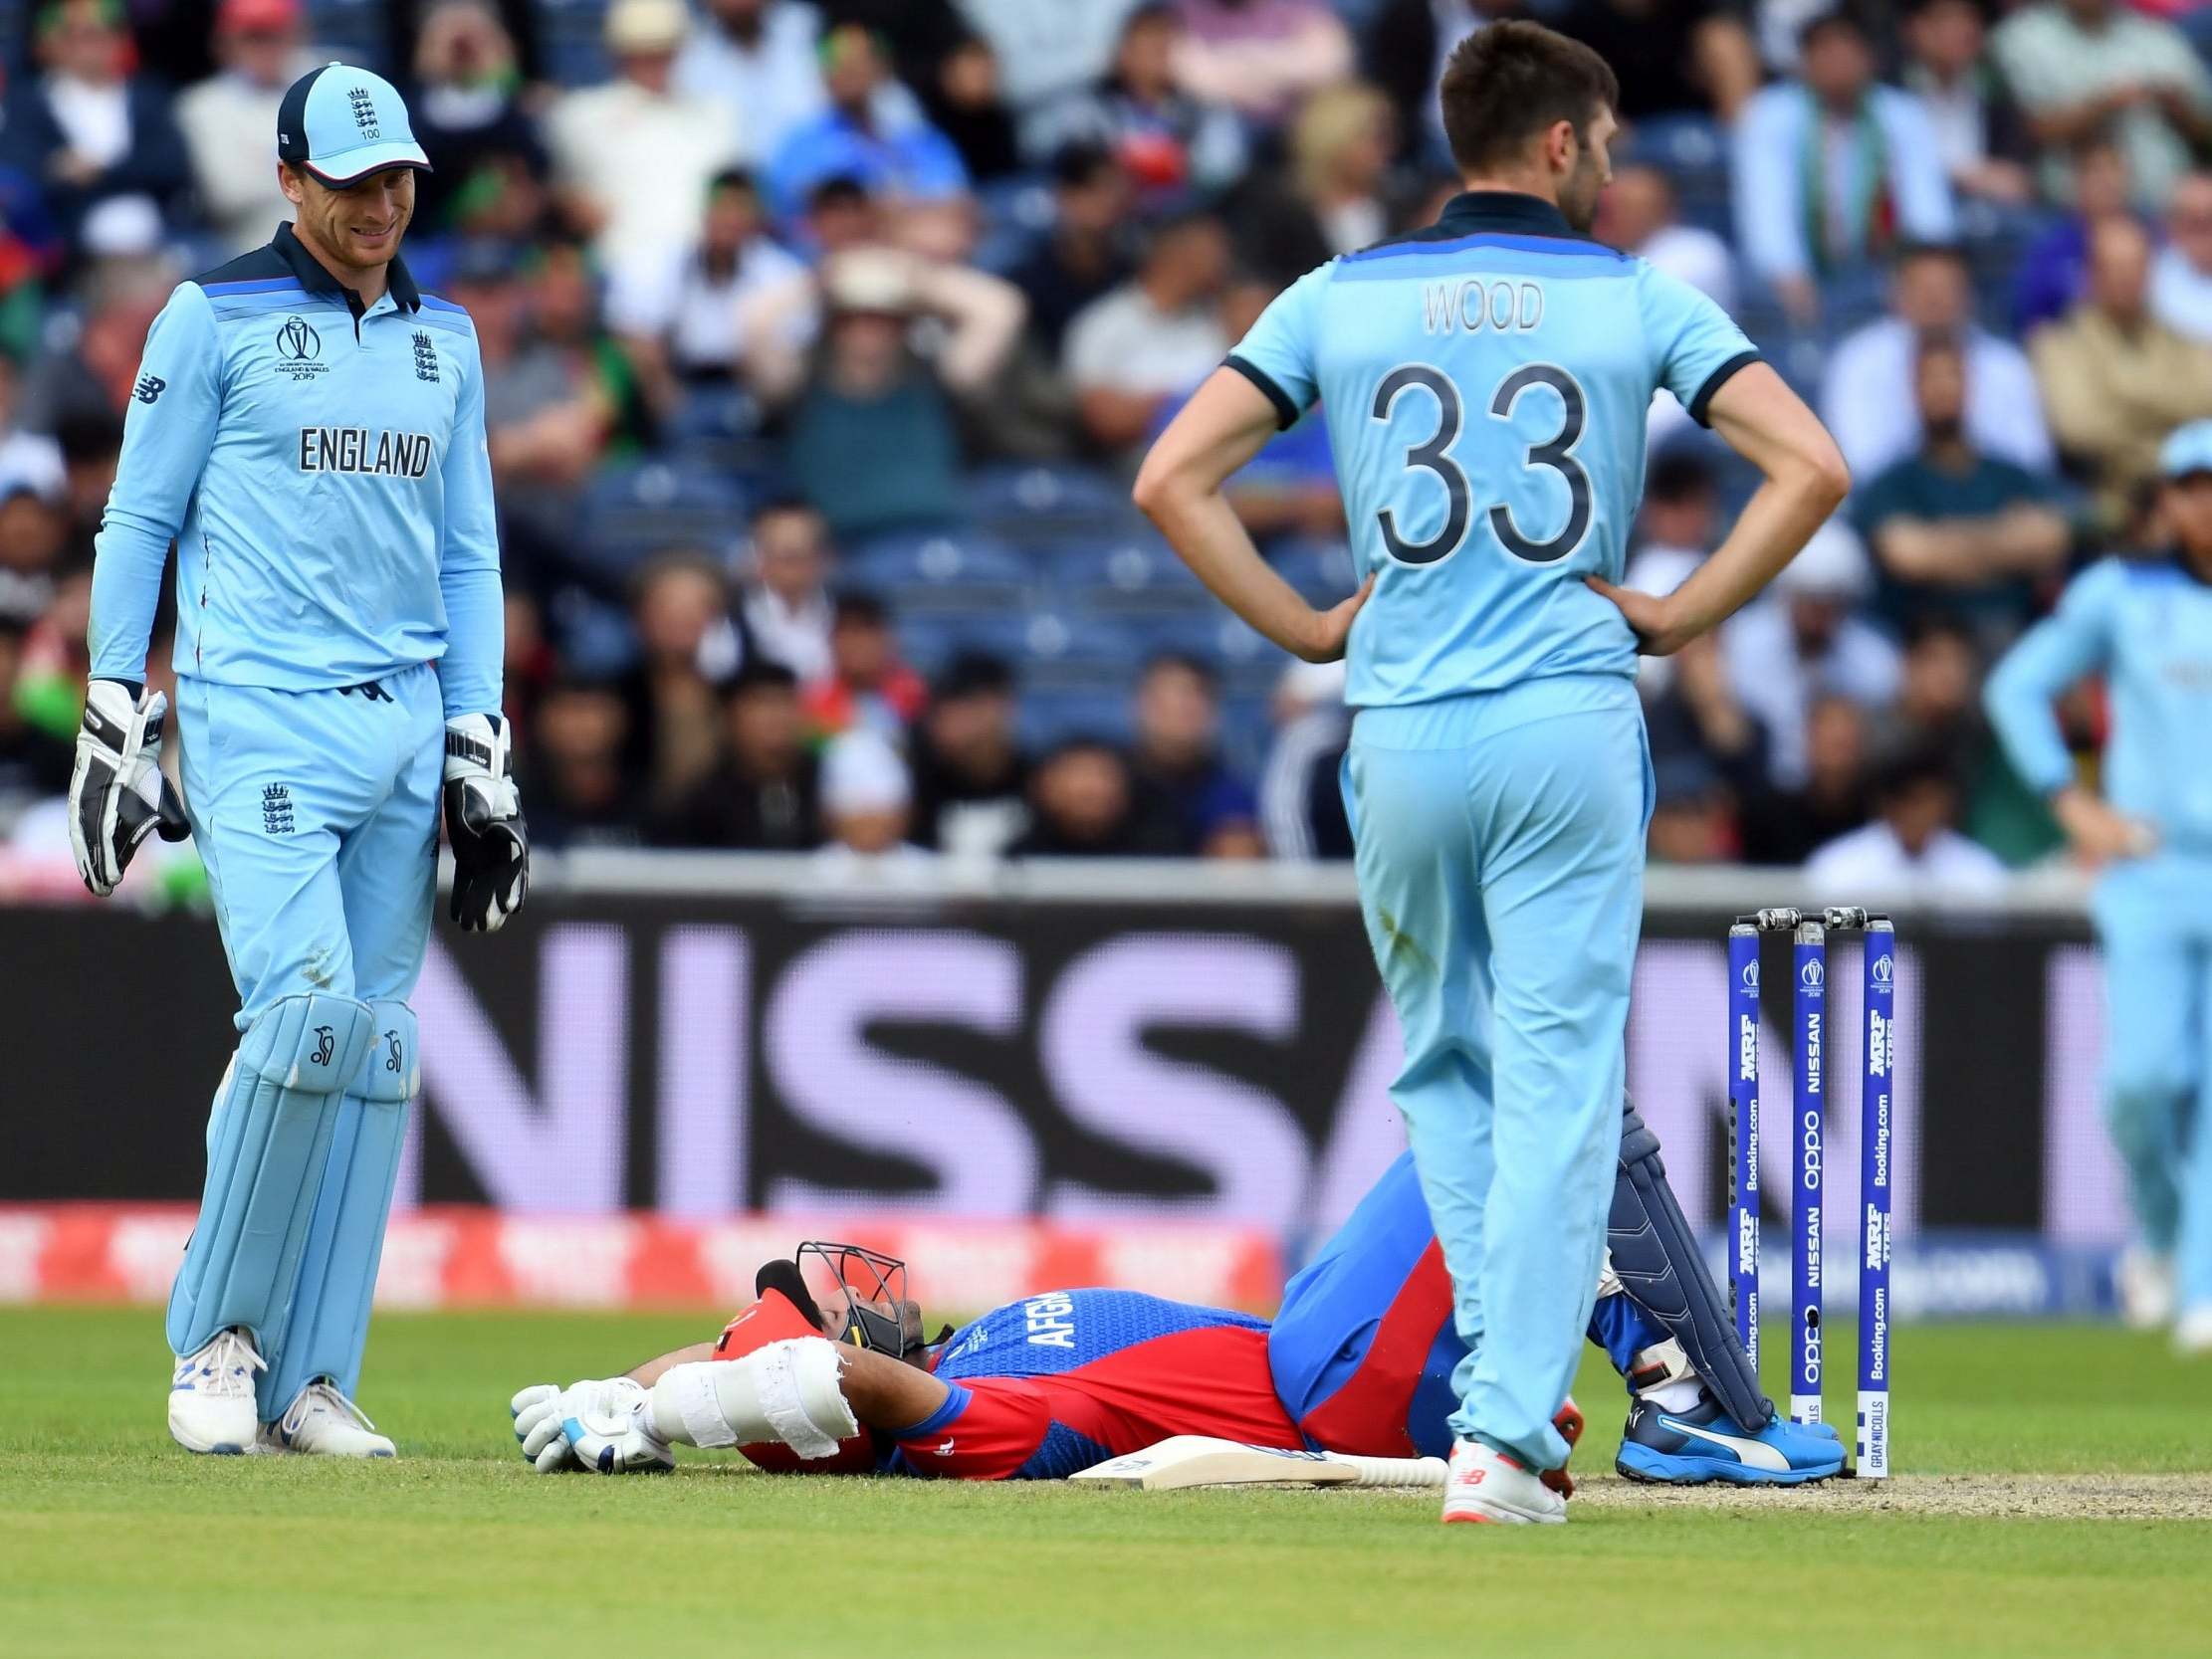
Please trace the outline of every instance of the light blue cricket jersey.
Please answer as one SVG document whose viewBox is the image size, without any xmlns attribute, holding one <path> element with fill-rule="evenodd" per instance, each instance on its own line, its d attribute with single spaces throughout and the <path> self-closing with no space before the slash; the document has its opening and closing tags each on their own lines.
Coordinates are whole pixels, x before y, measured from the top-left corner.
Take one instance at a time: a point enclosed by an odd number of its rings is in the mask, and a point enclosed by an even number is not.
<svg viewBox="0 0 2212 1659">
<path fill-rule="evenodd" d="M 473 325 L 461 308 L 419 292 L 398 259 L 390 267 L 388 292 L 356 318 L 357 299 L 307 253 L 286 224 L 270 244 L 176 289 L 150 329 L 127 417 L 119 465 L 96 546 L 91 641 L 95 677 L 141 681 L 168 542 L 178 543 L 176 673 L 216 683 L 296 691 L 351 686 L 439 658 L 446 715 L 496 712 L 500 705 L 504 619 L 480 358 Z"/>
<path fill-rule="evenodd" d="M 2086 675 L 2104 673 L 2111 701 L 2111 731 L 2103 762 L 2103 794 L 2113 806 L 2154 826 L 2164 846 L 2212 857 L 2212 585 L 2171 556 L 2152 560 L 2103 559 L 2071 582 L 2055 612 L 2025 633 L 1992 673 L 1984 691 L 1986 710 L 2014 765 L 2031 785 L 2049 794 L 2074 780 L 2074 769 L 2053 707 L 2054 700 Z"/>
<path fill-rule="evenodd" d="M 1668 387 L 1699 422 L 1719 385 L 1758 356 L 1741 330 L 1704 295 L 1643 262 L 1579 237 L 1552 205 L 1520 193 L 1469 192 L 1452 199 L 1436 225 L 1328 263 L 1279 295 L 1227 360 L 1269 395 L 1286 427 L 1318 398 L 1326 420 L 1356 562 L 1381 578 L 1350 634 L 1347 702 L 1356 708 L 1416 704 L 1552 675 L 1636 673 L 1636 640 L 1617 608 L 1582 584 L 1591 573 L 1619 582 L 1644 481 L 1648 409 L 1657 387 Z"/>
</svg>

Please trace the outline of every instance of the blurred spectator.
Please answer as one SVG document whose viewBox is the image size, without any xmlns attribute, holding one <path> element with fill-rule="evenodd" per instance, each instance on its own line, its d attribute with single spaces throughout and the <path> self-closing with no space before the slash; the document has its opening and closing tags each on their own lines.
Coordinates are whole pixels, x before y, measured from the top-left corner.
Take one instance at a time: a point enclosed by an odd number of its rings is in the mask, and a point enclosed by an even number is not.
<svg viewBox="0 0 2212 1659">
<path fill-rule="evenodd" d="M 901 882 L 925 874 L 932 862 L 930 854 L 906 839 L 911 821 L 912 786 L 905 763 L 892 743 L 874 730 L 856 729 L 838 736 L 825 748 L 820 769 L 821 810 L 827 839 L 815 855 L 817 865 L 834 879 Z"/>
<path fill-rule="evenodd" d="M 785 498 L 768 500 L 754 514 L 746 577 L 742 588 L 741 613 L 747 631 L 760 655 L 788 667 L 803 685 L 825 679 L 832 673 L 830 642 L 832 607 L 826 590 L 830 561 L 825 524 L 819 512 L 801 500 Z"/>
<path fill-rule="evenodd" d="M 612 269 L 665 256 L 668 249 L 696 242 L 709 180 L 739 159 L 742 145 L 736 108 L 728 104 L 680 94 L 672 87 L 673 58 L 690 24 L 683 0 L 613 0 L 605 15 L 604 36 L 617 70 L 615 80 L 560 95 L 546 114 L 546 128 L 566 215 L 590 237 L 603 264 Z"/>
<path fill-rule="evenodd" d="M 1737 848 L 1731 797 L 1717 769 L 1695 752 L 1672 754 L 1662 759 L 1654 752 L 1654 806 L 1647 829 L 1648 858 L 1654 863 L 1686 865 L 1719 863 L 1728 860 Z"/>
<path fill-rule="evenodd" d="M 1033 773 L 1030 790 L 1031 818 L 1029 828 L 1009 850 L 1011 856 L 1116 856 L 1166 850 L 1140 846 L 1132 808 L 1133 785 L 1127 763 L 1113 745 L 1095 737 L 1075 737 L 1061 741 L 1040 760 Z"/>
<path fill-rule="evenodd" d="M 1816 849 L 1805 864 L 1804 880 L 1809 889 L 1886 896 L 1917 904 L 1971 903 L 2003 890 L 2006 869 L 1995 856 L 1954 829 L 1960 806 L 1959 789 L 1944 753 L 1929 748 L 1899 756 L 1882 766 L 1876 785 L 1877 819 Z"/>
<path fill-rule="evenodd" d="M 1132 197 L 1127 172 L 1104 146 L 1089 140 L 1063 144 L 1051 161 L 1054 213 L 1051 230 L 1009 275 L 1028 301 L 1028 335 L 1040 350 L 1057 361 L 1070 320 L 1088 305 L 1104 296 L 1125 279 L 1131 268 L 1128 219 Z"/>
<path fill-rule="evenodd" d="M 2007 204 L 2024 203 L 2034 191 L 2028 164 L 2035 146 L 2024 119 L 1985 51 L 1986 25 L 1978 0 L 1918 0 L 1910 9 L 1903 29 L 1907 58 L 1900 80 L 1905 90 L 1919 98 L 1929 116 L 1941 160 L 1955 192 Z"/>
<path fill-rule="evenodd" d="M 311 66 L 300 0 L 222 0 L 215 17 L 214 48 L 221 72 L 184 92 L 176 101 L 176 120 L 188 148 L 199 211 L 229 253 L 241 253 L 267 242 L 276 223 L 293 218 L 293 208 L 278 186 L 276 166 L 268 164 L 283 94 Z"/>
<path fill-rule="evenodd" d="M 2013 277 L 2013 326 L 2023 337 L 2045 322 L 2059 319 L 2081 299 L 2087 288 L 2088 245 L 2093 228 L 2106 219 L 2132 217 L 2131 195 L 2123 151 L 2101 128 L 2073 146 L 2073 210 L 2050 223 L 2020 255 Z"/>
<path fill-rule="evenodd" d="M 2158 445 L 2176 425 L 2212 414 L 2212 350 L 2152 317 L 2148 305 L 2150 237 L 2131 220 L 2114 219 L 2098 227 L 2091 241 L 2088 297 L 2061 322 L 2044 326 L 2030 344 L 2052 426 L 2063 452 L 2095 487 L 2101 522 L 2114 530 L 2126 520 L 2131 493 L 2154 474 Z"/>
<path fill-rule="evenodd" d="M 749 300 L 772 287 L 795 281 L 805 269 L 767 234 L 757 187 L 749 174 L 733 168 L 717 175 L 709 184 L 699 237 L 694 243 L 670 245 L 610 273 L 605 308 L 607 321 L 649 384 L 658 388 L 656 404 L 672 411 L 682 385 L 734 385 L 744 353 L 744 318 Z"/>
<path fill-rule="evenodd" d="M 828 313 L 809 365 L 793 354 L 779 363 L 773 353 L 783 341 L 763 338 L 753 354 L 756 390 L 773 397 L 794 367 L 804 376 L 789 383 L 784 452 L 787 473 L 841 540 L 898 529 L 947 523 L 961 518 L 959 402 L 980 396 L 1004 364 L 1019 336 L 1024 309 L 1019 290 L 979 270 L 924 261 L 895 249 L 863 247 L 825 261 L 820 280 Z M 934 350 L 925 357 L 917 347 L 916 321 L 924 317 L 939 327 Z"/>
<path fill-rule="evenodd" d="M 100 527 L 113 482 L 122 436 L 122 419 L 102 409 L 88 407 L 66 412 L 56 424 L 56 441 L 63 459 L 63 487 L 59 503 L 65 518 L 65 559 L 72 567 L 91 567 L 95 536 Z"/>
<path fill-rule="evenodd" d="M 1382 195 L 1396 144 L 1394 110 L 1384 94 L 1361 82 L 1346 82 L 1315 93 L 1300 107 L 1286 134 L 1290 165 L 1280 177 L 1261 177 L 1230 203 L 1227 216 L 1241 267 L 1281 288 L 1335 257 L 1379 242 L 1391 227 Z"/>
<path fill-rule="evenodd" d="M 2111 0 L 2037 0 L 2010 15 L 1993 34 L 1993 50 L 2006 81 L 2026 111 L 2044 155 L 2044 188 L 2057 201 L 2068 197 L 2067 147 L 2093 132 L 2108 130 L 2119 140 L 2139 205 L 2153 208 L 2164 201 L 2195 149 L 2212 140 L 2212 81 L 2185 36 L 2169 22 L 2150 18 Z"/>
<path fill-rule="evenodd" d="M 907 729 L 927 704 L 927 688 L 919 676 L 901 660 L 886 606 L 872 595 L 846 591 L 835 602 L 829 638 L 830 670 L 826 677 L 803 686 L 802 707 L 809 732 L 817 738 L 831 737 L 857 727 L 871 728 L 893 742 L 904 742 Z"/>
<path fill-rule="evenodd" d="M 980 652 L 962 652 L 941 675 L 915 734 L 913 768 L 916 783 L 912 833 L 915 843 L 956 857 L 988 857 L 999 855 L 1018 839 L 1028 825 L 1026 798 L 1030 769 L 1015 732 L 1015 682 L 1006 663 Z"/>
<path fill-rule="evenodd" d="M 65 545 L 69 522 L 56 505 L 20 481 L 0 492 L 0 621 L 24 630 L 45 614 L 53 603 L 56 575 Z"/>
<path fill-rule="evenodd" d="M 46 278 L 58 264 L 61 252 L 60 237 L 35 178 L 12 166 L 0 154 L 0 354 L 16 360 L 27 359 L 37 346 L 46 323 Z"/>
<path fill-rule="evenodd" d="M 511 213 L 526 199 L 536 198 L 550 163 L 535 126 L 520 100 L 515 45 L 496 11 L 483 0 L 440 0 L 426 15 L 413 55 L 417 87 L 409 97 L 415 132 L 433 168 L 417 176 L 417 232 L 458 229 L 455 221 L 492 203 Z"/>
<path fill-rule="evenodd" d="M 1351 859 L 1354 848 L 1340 781 L 1340 766 L 1349 738 L 1351 715 L 1344 705 L 1345 671 L 1342 663 L 1316 664 L 1294 661 L 1283 669 L 1269 710 L 1276 729 L 1261 776 L 1259 800 L 1267 852 L 1278 860 Z"/>
<path fill-rule="evenodd" d="M 620 691 L 608 685 L 563 678 L 551 685 L 541 699 L 522 776 L 523 796 L 534 843 L 553 848 L 636 845 L 641 833 L 640 797 L 623 762 L 631 748 L 629 705 Z"/>
<path fill-rule="evenodd" d="M 765 165 L 794 129 L 818 116 L 827 104 L 819 60 L 820 17 L 814 6 L 798 0 L 708 0 L 676 56 L 672 82 L 678 94 L 736 111 L 743 124 L 742 153 L 753 166 Z"/>
<path fill-rule="evenodd" d="M 2150 307 L 2155 319 L 2200 343 L 2212 343 L 2212 173 L 2198 171 L 2178 182 L 2165 214 L 2166 244 L 2154 257 L 2150 281 Z"/>
<path fill-rule="evenodd" d="M 1912 393 L 1916 341 L 1939 332 L 1960 337 L 1965 354 L 1967 434 L 1977 449 L 2036 472 L 2050 471 L 2055 457 L 2037 390 L 2037 375 L 2020 346 L 1985 331 L 1972 322 L 1972 294 L 1964 254 L 1949 245 L 1923 245 L 1901 250 L 1892 276 L 1889 313 L 1844 337 L 1829 355 L 1819 409 L 1857 479 L 1868 480 L 1919 448 L 1923 438 Z"/>
<path fill-rule="evenodd" d="M 981 184 L 1004 178 L 1021 170 L 1021 158 L 1015 120 L 1001 94 L 997 61 L 988 41 L 972 33 L 959 39 L 936 66 L 932 78 L 922 89 L 922 104 L 932 122 L 958 152 L 970 179 Z"/>
<path fill-rule="evenodd" d="M 40 183 L 63 236 L 77 246 L 93 213 L 128 202 L 133 213 L 151 213 L 157 224 L 165 218 L 190 183 L 188 156 L 166 92 L 151 76 L 129 74 L 132 49 L 117 0 L 57 0 L 39 12 L 34 41 L 41 74 L 12 90 L 0 138 L 0 164 L 14 166 Z"/>
<path fill-rule="evenodd" d="M 51 498 L 61 493 L 64 481 L 63 457 L 55 438 L 45 433 L 26 431 L 18 420 L 20 381 L 17 359 L 0 351 L 0 494 L 26 487 Z"/>
<path fill-rule="evenodd" d="M 147 330 L 175 287 L 176 272 L 158 258 L 114 258 L 94 262 L 79 282 L 76 318 L 64 314 L 48 332 L 46 348 L 24 390 L 23 421 L 30 426 L 59 434 L 74 418 L 97 418 L 112 426 L 130 405 Z"/>
<path fill-rule="evenodd" d="M 1846 696 L 1827 694 L 1816 697 L 1804 717 L 1804 773 L 1802 782 L 1792 787 L 1773 786 L 1748 792 L 1739 810 L 1742 858 L 1751 864 L 1799 866 L 1816 848 L 1868 822 L 1871 810 L 1868 782 L 1868 716 L 1861 704 Z"/>
<path fill-rule="evenodd" d="M 1660 270 L 1696 288 L 1725 310 L 1734 308 L 1736 284 L 1733 259 L 1725 242 L 1711 231 L 1678 223 L 1673 182 L 1663 170 L 1652 164 L 1634 163 L 1620 167 L 1601 199 L 1597 236 L 1607 244 L 1643 258 Z"/>
<path fill-rule="evenodd" d="M 873 194 L 899 200 L 930 201 L 960 196 L 968 190 L 969 179 L 958 150 L 904 99 L 883 96 L 898 92 L 880 41 L 866 29 L 850 26 L 830 30 L 821 45 L 827 107 L 791 127 L 772 153 L 766 177 L 772 206 L 780 218 L 796 217 L 815 185 L 833 177 L 852 177 Z"/>
<path fill-rule="evenodd" d="M 1032 154 L 1045 155 L 1061 140 L 1056 117 L 1075 97 L 1107 76 L 1129 16 L 1145 8 L 1141 0 L 1055 0 L 1042 8 L 1033 0 L 957 0 L 963 20 L 989 42 L 997 61 L 1003 95 L 1022 121 L 1024 147 Z"/>
<path fill-rule="evenodd" d="M 2026 625 L 2039 608 L 2041 585 L 2064 574 L 2071 542 L 2069 521 L 2052 505 L 2045 481 L 2012 463 L 1982 455 L 1966 432 L 1966 372 L 1964 356 L 1954 336 L 1933 333 L 1920 340 L 1912 391 L 1922 434 L 1920 450 L 1861 485 L 1852 502 L 1853 519 L 1878 560 L 1877 612 L 1899 632 L 1925 614 L 1943 614 L 1970 625 L 1994 651 Z"/>
<path fill-rule="evenodd" d="M 1034 122 L 1042 140 L 1053 146 L 1074 142 L 1099 143 L 1119 160 L 1145 209 L 1159 212 L 1182 204 L 1193 191 L 1208 195 L 1234 183 L 1244 173 L 1245 141 L 1241 124 L 1229 107 L 1197 100 L 1178 83 L 1174 67 L 1184 28 L 1179 14 L 1163 0 L 1130 9 L 1113 52 L 1110 71 L 1093 94 L 1063 99 Z"/>
<path fill-rule="evenodd" d="M 638 574 L 633 615 L 640 660 L 623 685 L 629 704 L 629 768 L 643 783 L 647 815 L 663 813 L 687 797 L 716 764 L 720 746 L 719 688 L 735 676 L 746 657 L 744 642 L 731 618 L 730 598 L 722 573 L 710 558 L 688 550 L 657 554 Z"/>
<path fill-rule="evenodd" d="M 1759 86 L 1762 74 L 1756 47 L 1735 6 L 1722 0 L 1572 0 L 1556 18 L 1556 27 L 1593 47 L 1622 73 L 1621 119 L 1626 123 L 1667 114 L 1708 113 L 1728 122 Z"/>
<path fill-rule="evenodd" d="M 1438 90 L 1445 58 L 1463 37 L 1493 20 L 1534 15 L 1524 0 L 1385 0 L 1362 44 L 1364 74 L 1383 89 L 1397 108 L 1402 142 L 1407 156 L 1444 169 L 1450 166 L 1450 154 L 1442 131 Z"/>
<path fill-rule="evenodd" d="M 1875 58 L 1861 25 L 1847 12 L 1825 12 L 1804 26 L 1799 78 L 1769 86 L 1749 99 L 1733 126 L 1732 156 L 1736 233 L 1744 258 L 1795 320 L 1804 325 L 1819 317 L 1821 280 L 1865 269 L 1901 241 L 1948 241 L 1955 233 L 1953 203 L 1937 140 L 1925 107 L 1909 94 L 1875 83 Z"/>
<path fill-rule="evenodd" d="M 1230 345 L 1222 325 L 1218 301 L 1228 270 L 1228 241 L 1217 219 L 1196 213 L 1172 219 L 1155 230 L 1136 277 L 1086 309 L 1069 324 L 1063 364 L 1076 394 L 1084 428 L 1099 450 L 1123 454 L 1150 430 L 1163 400 L 1183 394 L 1217 364 Z"/>
<path fill-rule="evenodd" d="M 1322 0 L 1177 0 L 1186 31 L 1175 49 L 1175 73 L 1183 89 L 1202 102 L 1232 107 L 1251 120 L 1270 124 L 1282 119 L 1299 101 L 1315 91 L 1345 79 L 1354 67 L 1352 40 L 1343 23 Z"/>
<path fill-rule="evenodd" d="M 1148 662 L 1138 682 L 1135 697 L 1135 737 L 1131 754 L 1138 842 L 1152 852 L 1213 857 L 1257 857 L 1264 853 L 1257 826 L 1257 807 L 1250 788 L 1228 768 L 1218 749 L 1219 693 L 1213 671 L 1193 658 L 1164 653 Z"/>
<path fill-rule="evenodd" d="M 1717 516 L 1717 482 L 1705 457 L 1693 449 L 1681 447 L 1655 455 L 1648 469 L 1633 550 L 1627 561 L 1624 584 L 1660 597 L 1671 593 L 1700 565 L 1714 544 Z M 1663 692 L 1675 666 L 1671 657 L 1639 658 L 1639 687 L 1650 697 Z"/>
<path fill-rule="evenodd" d="M 1963 780 L 1975 774 L 1989 738 L 1978 700 L 1981 659 L 1971 636 L 1962 624 L 1937 612 L 1918 618 L 1905 633 L 1897 698 L 1872 725 L 1871 746 L 1877 755 L 1891 757 L 1915 751 L 1935 751 L 1945 755 L 1952 775 Z"/>
<path fill-rule="evenodd" d="M 662 845 L 797 852 L 820 844 L 819 763 L 805 743 L 797 679 L 783 663 L 759 659 L 749 662 L 731 682 L 722 700 L 722 752 L 715 766 L 675 807 L 655 820 L 652 837 Z"/>
<path fill-rule="evenodd" d="M 1720 645 L 1732 691 L 1768 733 L 1770 779 L 1781 788 L 1799 787 L 1808 776 L 1808 710 L 1823 695 L 1843 696 L 1868 709 L 1882 707 L 1894 696 L 1900 675 L 1896 648 L 1854 608 L 1866 598 L 1870 583 L 1866 557 L 1857 536 L 1839 520 L 1829 520 L 1773 581 L 1767 593 L 1724 625 Z"/>
<path fill-rule="evenodd" d="M 29 724 L 16 706 L 16 693 L 24 646 L 25 624 L 0 608 L 0 839 L 4 839 L 15 818 L 34 802 L 67 793 L 74 763 L 74 743 Z"/>
</svg>

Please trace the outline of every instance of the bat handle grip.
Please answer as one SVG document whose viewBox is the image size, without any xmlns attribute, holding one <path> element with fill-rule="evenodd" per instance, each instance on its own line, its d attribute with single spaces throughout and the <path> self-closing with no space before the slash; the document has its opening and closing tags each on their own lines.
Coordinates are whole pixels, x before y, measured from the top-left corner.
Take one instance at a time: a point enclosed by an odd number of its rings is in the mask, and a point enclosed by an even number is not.
<svg viewBox="0 0 2212 1659">
<path fill-rule="evenodd" d="M 1353 1468 L 1357 1473 L 1351 1485 L 1361 1488 L 1440 1489 L 1446 1484 L 1447 1464 L 1441 1458 L 1428 1457 L 1406 1459 L 1331 1453 L 1329 1461 Z"/>
</svg>

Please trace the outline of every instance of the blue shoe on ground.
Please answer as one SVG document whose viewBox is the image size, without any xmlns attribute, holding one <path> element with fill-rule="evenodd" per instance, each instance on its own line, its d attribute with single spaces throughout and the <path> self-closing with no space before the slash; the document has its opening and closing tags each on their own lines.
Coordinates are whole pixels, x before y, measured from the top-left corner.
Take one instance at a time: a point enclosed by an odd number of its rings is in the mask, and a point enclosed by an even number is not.
<svg viewBox="0 0 2212 1659">
<path fill-rule="evenodd" d="M 1641 1399 L 1632 1407 L 1616 1466 L 1621 1475 L 1633 1481 L 1672 1484 L 1794 1485 L 1824 1480 L 1841 1474 L 1846 1453 L 1837 1430 L 1828 1424 L 1796 1425 L 1778 1413 L 1757 1436 L 1746 1436 L 1708 1393 L 1695 1406 L 1678 1413 Z"/>
</svg>

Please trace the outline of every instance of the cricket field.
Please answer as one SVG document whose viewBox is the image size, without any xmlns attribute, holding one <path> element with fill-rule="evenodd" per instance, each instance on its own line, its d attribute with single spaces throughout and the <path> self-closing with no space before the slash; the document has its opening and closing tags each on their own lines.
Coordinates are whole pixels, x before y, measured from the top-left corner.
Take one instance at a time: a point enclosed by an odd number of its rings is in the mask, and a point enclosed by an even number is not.
<svg viewBox="0 0 2212 1659">
<path fill-rule="evenodd" d="M 1894 1479 L 1772 1493 L 1654 1492 L 1611 1477 L 1624 1395 L 1594 1349 L 1577 1390 L 1592 1425 L 1574 1465 L 1588 1477 L 1565 1528 L 1441 1528 L 1429 1495 L 1254 1490 L 1169 1494 L 760 1475 L 694 1452 L 670 1478 L 537 1477 L 516 1454 L 505 1403 L 519 1385 L 605 1374 L 715 1329 L 715 1317 L 381 1316 L 371 1342 L 363 1403 L 402 1449 L 398 1463 L 192 1458 L 167 1441 L 162 1406 L 169 1361 L 152 1309 L 0 1309 L 0 1649 L 29 1656 L 221 1652 L 388 1658 L 780 1654 L 1263 1655 L 1844 1655 L 1863 1658 L 2212 1653 L 2212 1361 L 2180 1362 L 2158 1340 L 2091 1326 L 1906 1326 L 1895 1340 Z M 1850 1422 L 1847 1376 L 1832 1377 L 1831 1416 Z M 1829 1352 L 1854 1351 L 1840 1327 Z"/>
</svg>

